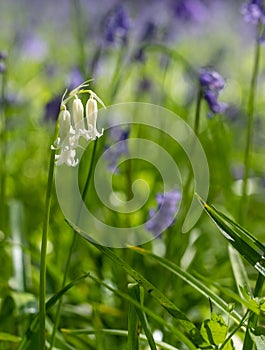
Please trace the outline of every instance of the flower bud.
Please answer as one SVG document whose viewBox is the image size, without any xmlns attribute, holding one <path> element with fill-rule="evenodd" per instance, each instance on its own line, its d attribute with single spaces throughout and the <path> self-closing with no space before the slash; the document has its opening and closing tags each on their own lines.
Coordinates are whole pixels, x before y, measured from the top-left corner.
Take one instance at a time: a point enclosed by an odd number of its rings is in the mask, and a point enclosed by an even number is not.
<svg viewBox="0 0 265 350">
<path fill-rule="evenodd" d="M 86 114 L 88 126 L 88 131 L 89 135 L 92 139 L 96 139 L 98 137 L 102 136 L 104 130 L 103 128 L 101 133 L 98 132 L 96 127 L 98 110 L 96 100 L 92 97 L 90 97 L 86 104 Z"/>
<path fill-rule="evenodd" d="M 94 126 L 96 123 L 97 119 L 97 115 L 98 109 L 96 100 L 92 97 L 90 97 L 86 104 L 86 114 L 88 125 L 90 125 Z"/>
<path fill-rule="evenodd" d="M 75 128 L 77 131 L 81 129 L 82 130 L 86 129 L 85 128 L 84 121 L 84 108 L 82 103 L 80 99 L 76 97 L 73 102 L 73 107 L 72 105 L 73 113 L 73 119 Z"/>
<path fill-rule="evenodd" d="M 60 142 L 64 142 L 64 140 L 68 137 L 71 130 L 71 116 L 69 111 L 65 109 L 64 109 L 60 111 L 59 116 L 60 127 L 59 132 Z"/>
</svg>

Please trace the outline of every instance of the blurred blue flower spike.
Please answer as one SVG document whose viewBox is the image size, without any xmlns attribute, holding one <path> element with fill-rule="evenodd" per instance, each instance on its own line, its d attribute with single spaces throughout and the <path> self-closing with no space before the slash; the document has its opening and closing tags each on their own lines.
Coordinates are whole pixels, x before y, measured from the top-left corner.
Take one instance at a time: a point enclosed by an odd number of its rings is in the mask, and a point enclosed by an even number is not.
<svg viewBox="0 0 265 350">
<path fill-rule="evenodd" d="M 149 217 L 154 219 L 150 220 L 146 223 L 146 229 L 154 234 L 154 236 L 159 236 L 165 229 L 174 224 L 174 219 L 176 215 L 178 209 L 178 205 L 181 199 L 181 194 L 179 190 L 173 190 L 163 193 L 158 193 L 156 197 L 157 207 L 157 211 L 150 209 L 149 213 Z M 155 214 L 157 216 L 154 218 Z"/>
<path fill-rule="evenodd" d="M 114 7 L 107 18 L 106 22 L 104 39 L 105 39 L 106 44 L 110 45 L 114 45 L 118 43 L 125 45 L 127 44 L 127 38 L 130 25 L 129 15 L 128 14 L 126 10 L 122 5 L 118 4 L 118 5 Z"/>
<path fill-rule="evenodd" d="M 199 80 L 201 88 L 203 92 L 203 96 L 209 107 L 211 112 L 207 115 L 211 118 L 213 114 L 220 113 L 224 113 L 227 107 L 227 104 L 218 101 L 219 92 L 224 88 L 225 84 L 225 82 L 223 78 L 218 72 L 211 70 L 207 69 L 203 69 L 201 73 L 200 72 Z"/>
</svg>

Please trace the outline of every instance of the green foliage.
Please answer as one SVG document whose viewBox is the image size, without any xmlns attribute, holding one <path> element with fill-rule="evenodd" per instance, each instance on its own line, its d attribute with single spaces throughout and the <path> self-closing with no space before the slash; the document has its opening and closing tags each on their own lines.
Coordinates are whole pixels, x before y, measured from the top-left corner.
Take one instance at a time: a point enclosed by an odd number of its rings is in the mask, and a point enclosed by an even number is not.
<svg viewBox="0 0 265 350">
<path fill-rule="evenodd" d="M 70 7 L 66 3 L 24 1 L 0 1 L 1 24 L 0 50 L 7 48 L 8 57 L 0 60 L 0 64 L 5 63 L 7 69 L 0 75 L 0 350 L 39 350 L 40 338 L 46 341 L 46 346 L 53 349 L 130 350 L 242 349 L 265 349 L 264 315 L 265 309 L 263 284 L 265 275 L 264 213 L 265 209 L 264 171 L 265 155 L 263 74 L 265 64 L 263 47 L 256 45 L 256 71 L 252 74 L 254 37 L 244 29 L 240 15 L 241 2 L 218 2 L 215 9 L 209 0 L 210 17 L 201 23 L 177 20 L 164 4 L 164 13 L 156 12 L 158 26 L 156 40 L 139 41 L 142 24 L 140 17 L 147 12 L 152 17 L 157 8 L 140 2 L 124 2 L 133 17 L 127 45 L 106 46 L 102 40 L 110 3 L 72 1 Z M 162 147 L 178 165 L 181 175 L 175 182 L 184 188 L 181 206 L 173 226 L 143 246 L 114 249 L 97 244 L 78 227 L 68 225 L 58 203 L 52 171 L 47 192 L 47 182 L 50 151 L 52 168 L 57 150 L 50 150 L 57 116 L 55 110 L 45 119 L 47 103 L 56 97 L 60 101 L 65 89 L 77 85 L 75 71 L 80 72 L 82 81 L 91 79 L 89 87 L 98 94 L 106 106 L 132 101 L 158 105 L 176 114 L 193 128 L 196 114 L 199 118 L 197 135 L 206 155 L 210 173 L 210 189 L 208 198 L 200 201 L 208 216 L 203 213 L 193 228 L 184 234 L 180 231 L 195 184 L 192 178 L 192 165 L 182 147 L 161 130 L 145 125 L 132 125 L 129 138 L 149 140 Z M 113 227 L 133 227 L 144 223 L 149 216 L 149 209 L 157 207 L 156 194 L 164 190 L 163 177 L 149 161 L 136 158 L 122 161 L 117 172 L 110 175 L 114 197 L 126 201 L 136 193 L 144 199 L 145 184 L 150 191 L 142 207 L 128 215 L 109 208 L 101 202 L 94 185 L 95 166 L 111 141 L 107 124 L 104 134 L 97 142 L 89 144 L 80 162 L 79 186 L 88 209 L 100 220 Z M 198 71 L 204 66 L 211 66 L 225 77 L 226 85 L 219 98 L 230 105 L 226 113 L 208 118 L 208 106 L 202 99 L 198 109 Z M 39 258 L 42 238 L 47 239 L 47 251 Z M 134 56 L 138 49 L 144 50 L 145 60 L 137 61 Z M 88 95 L 86 90 L 79 96 L 85 105 Z M 249 136 L 249 155 L 245 152 L 247 132 Z M 42 302 L 43 309 L 39 311 L 40 288 Z M 71 112 L 72 103 L 69 99 L 67 106 Z M 42 269 L 42 288 L 39 282 Z M 46 191 L 49 204 L 45 202 Z M 161 116 L 161 125 L 166 122 Z M 40 336 L 40 315 L 42 332 Z"/>
</svg>

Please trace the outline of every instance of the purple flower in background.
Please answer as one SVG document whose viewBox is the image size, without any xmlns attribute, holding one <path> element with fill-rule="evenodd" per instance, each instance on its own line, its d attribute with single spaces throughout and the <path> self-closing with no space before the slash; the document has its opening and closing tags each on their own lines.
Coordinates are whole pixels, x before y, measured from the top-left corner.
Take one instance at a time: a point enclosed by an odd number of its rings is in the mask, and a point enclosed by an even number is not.
<svg viewBox="0 0 265 350">
<path fill-rule="evenodd" d="M 204 69 L 201 73 L 199 78 L 201 86 L 207 90 L 218 92 L 224 88 L 225 82 L 223 78 L 220 74 L 215 71 Z"/>
<path fill-rule="evenodd" d="M 212 91 L 209 90 L 204 93 L 204 98 L 208 104 L 209 106 L 209 107 L 214 114 L 223 113 L 224 113 L 227 107 L 227 104 L 218 101 L 217 98 L 216 94 Z"/>
<path fill-rule="evenodd" d="M 47 102 L 46 107 L 45 105 L 44 120 L 45 122 L 52 121 L 56 121 L 59 113 L 60 112 L 61 100 L 61 96 L 56 96 L 56 97 Z"/>
<path fill-rule="evenodd" d="M 67 80 L 67 85 L 69 90 L 71 90 L 75 88 L 77 86 L 81 85 L 84 80 L 84 79 L 80 70 L 78 67 L 74 67 L 71 71 Z"/>
<path fill-rule="evenodd" d="M 181 194 L 179 190 L 173 190 L 163 193 L 158 193 L 156 197 L 157 206 L 157 210 L 152 209 L 149 211 L 149 215 L 150 219 L 148 221 L 145 226 L 147 230 L 152 232 L 156 236 L 160 235 L 166 228 L 173 225 L 175 216 L 178 209 L 178 205 L 181 199 Z"/>
<path fill-rule="evenodd" d="M 262 0 L 251 0 L 249 1 L 244 3 L 242 7 L 241 12 L 244 18 L 244 19 L 247 23 L 251 23 L 257 25 L 259 24 L 257 23 L 261 23 L 265 24 L 265 10 L 264 1 Z M 264 45 L 265 43 L 265 29 L 263 28 L 262 32 L 257 35 L 257 41 L 260 43 Z"/>
<path fill-rule="evenodd" d="M 119 4 L 113 8 L 106 20 L 105 33 L 104 37 L 107 44 L 111 44 L 112 45 L 117 43 L 121 43 L 126 45 L 127 41 L 127 37 L 129 29 L 129 18 L 128 14 L 126 10 L 122 5 Z"/>
<path fill-rule="evenodd" d="M 154 22 L 150 21 L 149 21 L 145 23 L 145 26 L 141 35 L 139 45 L 140 43 L 140 46 L 145 43 L 149 43 L 152 42 L 156 35 L 157 29 L 157 28 Z M 135 60 L 142 62 L 146 61 L 145 60 L 144 49 L 143 47 L 140 47 L 136 52 L 134 56 Z"/>
<path fill-rule="evenodd" d="M 215 71 L 207 69 L 203 69 L 199 77 L 199 81 L 203 92 L 203 96 L 207 103 L 212 113 L 208 114 L 210 118 L 213 114 L 220 113 L 224 113 L 227 107 L 227 104 L 218 101 L 219 92 L 224 88 L 225 84 L 225 82 L 223 78 L 220 74 Z"/>
<path fill-rule="evenodd" d="M 251 23 L 256 24 L 260 21 L 264 21 L 264 8 L 261 0 L 251 0 L 246 2 L 245 2 L 242 7 L 241 12 L 244 18 L 244 19 L 247 23 Z"/>
<path fill-rule="evenodd" d="M 176 17 L 185 21 L 192 21 L 201 22 L 206 19 L 208 15 L 208 11 L 206 6 L 204 5 L 202 1 L 198 0 L 174 0 L 172 4 L 173 10 Z"/>
<path fill-rule="evenodd" d="M 127 139 L 128 139 L 130 130 L 128 129 L 124 129 L 120 127 L 114 127 L 110 129 L 110 135 L 111 141 L 114 145 L 110 148 L 110 146 L 106 146 L 106 152 L 104 153 L 104 157 L 107 161 L 108 164 L 107 167 L 110 171 L 117 173 L 119 172 L 119 170 L 117 166 L 120 158 L 124 155 L 126 155 L 129 153 Z"/>
</svg>

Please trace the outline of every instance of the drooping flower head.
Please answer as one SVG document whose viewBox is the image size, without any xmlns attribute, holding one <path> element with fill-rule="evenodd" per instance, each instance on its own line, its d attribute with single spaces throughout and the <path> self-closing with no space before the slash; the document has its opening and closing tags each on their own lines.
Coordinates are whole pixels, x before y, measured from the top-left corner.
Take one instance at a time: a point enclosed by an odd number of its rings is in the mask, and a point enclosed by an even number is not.
<svg viewBox="0 0 265 350">
<path fill-rule="evenodd" d="M 227 104 L 218 101 L 219 94 L 222 89 L 224 88 L 225 84 L 225 82 L 223 78 L 218 72 L 211 70 L 207 69 L 203 69 L 200 74 L 199 76 L 199 80 L 201 88 L 203 92 L 203 96 L 209 107 L 211 111 L 210 115 L 208 116 L 212 116 L 212 114 L 220 113 L 224 113 L 227 107 Z"/>
<path fill-rule="evenodd" d="M 90 97 L 86 104 L 86 108 L 87 128 L 86 128 L 84 116 L 84 107 L 81 100 L 78 97 L 79 89 L 87 85 L 84 83 L 77 88 L 70 92 L 69 96 L 64 101 L 64 96 L 61 103 L 59 118 L 59 135 L 51 149 L 59 149 L 60 153 L 55 156 L 55 165 L 61 165 L 65 163 L 66 165 L 74 167 L 78 164 L 79 160 L 75 159 L 76 155 L 76 149 L 78 146 L 79 138 L 83 137 L 87 140 L 94 140 L 102 136 L 104 129 L 100 134 L 97 130 L 96 126 L 98 109 L 97 108 L 97 99 L 104 107 L 103 103 L 93 91 L 89 90 L 83 90 L 81 91 L 90 93 Z M 70 113 L 67 109 L 66 104 L 67 100 L 74 98 L 72 106 L 72 119 Z"/>
<path fill-rule="evenodd" d="M 149 215 L 150 219 L 146 224 L 146 229 L 151 232 L 156 236 L 160 235 L 166 228 L 173 225 L 176 214 L 178 209 L 178 205 L 181 199 L 181 194 L 179 190 L 173 190 L 163 193 L 158 193 L 156 197 L 157 206 L 156 210 L 152 209 L 149 211 Z"/>
<path fill-rule="evenodd" d="M 55 156 L 55 161 L 56 159 L 55 165 L 61 165 L 65 163 L 69 166 L 73 166 L 74 167 L 78 164 L 78 160 L 75 159 L 76 152 L 75 149 L 77 145 L 76 133 L 71 124 L 71 116 L 69 112 L 63 104 L 62 108 L 59 114 L 59 121 L 60 125 L 59 132 L 59 136 L 55 142 L 55 144 L 60 150 L 60 154 Z"/>
<path fill-rule="evenodd" d="M 105 31 L 104 37 L 107 44 L 113 45 L 117 43 L 126 44 L 127 42 L 127 38 L 130 25 L 129 22 L 129 17 L 127 12 L 123 5 L 119 4 L 113 8 L 106 20 Z"/>
</svg>

